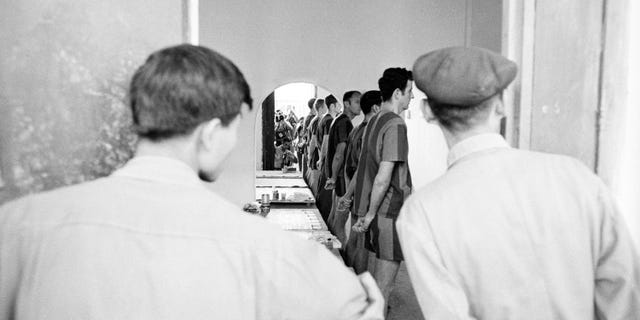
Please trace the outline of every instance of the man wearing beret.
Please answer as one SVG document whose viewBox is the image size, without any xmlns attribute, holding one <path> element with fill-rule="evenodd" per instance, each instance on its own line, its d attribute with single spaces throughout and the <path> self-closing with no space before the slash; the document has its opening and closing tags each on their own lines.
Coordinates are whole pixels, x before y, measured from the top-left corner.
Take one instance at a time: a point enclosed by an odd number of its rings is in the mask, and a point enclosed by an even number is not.
<svg viewBox="0 0 640 320">
<path fill-rule="evenodd" d="M 236 142 L 241 119 L 251 106 L 250 90 L 240 70 L 229 60 L 208 48 L 189 45 L 181 45 L 154 52 L 134 74 L 129 94 L 135 129 L 140 137 L 134 158 L 109 177 L 24 198 L 0 207 L 0 319 L 362 319 L 382 319 L 383 300 L 374 280 L 367 274 L 359 278 L 347 269 L 324 247 L 286 232 L 260 218 L 243 213 L 240 209 L 209 189 L 204 182 L 214 182 Z"/>
<path fill-rule="evenodd" d="M 422 56 L 415 62 L 413 70 L 416 84 L 427 96 L 427 104 L 423 106 L 426 117 L 441 127 L 450 148 L 447 173 L 409 198 L 403 208 L 397 223 L 398 232 L 411 280 L 426 319 L 637 319 L 640 315 L 640 260 L 610 193 L 599 178 L 577 160 L 564 156 L 512 149 L 498 133 L 504 110 L 501 94 L 516 76 L 517 68 L 514 63 L 499 55 L 483 49 L 454 47 L 438 50 Z"/>
</svg>

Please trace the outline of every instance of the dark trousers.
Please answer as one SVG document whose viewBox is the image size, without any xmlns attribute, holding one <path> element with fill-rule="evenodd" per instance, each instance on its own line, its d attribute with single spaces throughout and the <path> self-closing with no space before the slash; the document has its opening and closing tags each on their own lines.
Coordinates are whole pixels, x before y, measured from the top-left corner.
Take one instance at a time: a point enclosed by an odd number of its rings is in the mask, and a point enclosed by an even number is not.
<svg viewBox="0 0 640 320">
<path fill-rule="evenodd" d="M 325 223 L 328 223 L 328 219 L 331 212 L 332 204 L 332 198 L 333 190 L 326 190 L 324 187 L 326 183 L 327 177 L 322 173 L 320 173 L 320 178 L 318 184 L 318 189 L 316 197 L 316 205 Z"/>
</svg>

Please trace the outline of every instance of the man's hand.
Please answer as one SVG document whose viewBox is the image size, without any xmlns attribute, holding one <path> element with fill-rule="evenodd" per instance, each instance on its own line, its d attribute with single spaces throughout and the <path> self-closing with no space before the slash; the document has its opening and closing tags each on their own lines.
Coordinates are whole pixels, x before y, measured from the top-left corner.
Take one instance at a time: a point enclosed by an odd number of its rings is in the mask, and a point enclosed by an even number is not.
<svg viewBox="0 0 640 320">
<path fill-rule="evenodd" d="M 317 163 L 317 167 L 320 171 L 322 169 L 323 163 L 322 158 L 318 160 Z"/>
<path fill-rule="evenodd" d="M 367 296 L 367 300 L 368 306 L 366 310 L 360 319 L 368 319 L 372 320 L 377 319 L 384 319 L 384 307 L 385 305 L 384 298 L 376 282 L 368 271 L 358 275 L 361 284 Z"/>
<path fill-rule="evenodd" d="M 371 217 L 368 213 L 367 215 L 363 217 L 359 217 L 356 223 L 353 225 L 352 230 L 356 232 L 366 232 L 368 229 L 373 219 L 373 215 L 371 215 Z"/>
<path fill-rule="evenodd" d="M 338 203 L 338 207 L 336 208 L 340 211 L 344 211 L 350 208 L 352 203 L 352 199 L 350 195 L 346 195 L 346 193 L 344 196 L 339 198 Z"/>
<path fill-rule="evenodd" d="M 328 178 L 326 182 L 324 188 L 327 190 L 331 190 L 335 189 L 336 182 L 335 179 L 331 178 Z"/>
</svg>

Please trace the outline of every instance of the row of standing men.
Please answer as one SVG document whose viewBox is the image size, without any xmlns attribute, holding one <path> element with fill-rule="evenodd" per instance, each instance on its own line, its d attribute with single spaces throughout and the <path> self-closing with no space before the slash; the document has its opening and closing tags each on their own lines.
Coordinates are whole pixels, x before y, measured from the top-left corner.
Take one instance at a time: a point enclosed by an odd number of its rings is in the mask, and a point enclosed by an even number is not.
<svg viewBox="0 0 640 320">
<path fill-rule="evenodd" d="M 444 48 L 422 56 L 414 63 L 413 72 L 400 68 L 387 68 L 378 82 L 379 90 L 365 92 L 349 91 L 343 97 L 344 112 L 339 113 L 340 105 L 332 95 L 313 104 L 316 115 L 304 126 L 308 144 L 306 178 L 317 197 L 317 204 L 330 229 L 345 245 L 342 253 L 346 264 L 359 273 L 370 270 L 387 301 L 401 262 L 406 259 L 408 271 L 424 315 L 430 319 L 531 319 L 640 319 L 640 260 L 623 219 L 608 189 L 597 176 L 577 160 L 564 156 L 513 149 L 499 133 L 501 120 L 506 113 L 501 94 L 517 75 L 517 64 L 495 53 L 480 48 Z M 441 127 L 449 148 L 447 172 L 424 188 L 413 191 L 408 163 L 407 127 L 401 115 L 411 101 L 414 76 L 416 86 L 427 95 L 420 105 L 425 119 Z M 364 121 L 354 129 L 349 120 L 364 112 Z"/>
<path fill-rule="evenodd" d="M 345 262 L 359 274 L 370 270 L 387 300 L 403 257 L 394 226 L 404 199 L 410 194 L 412 188 L 411 177 L 408 167 L 408 146 L 406 125 L 400 114 L 407 109 L 412 98 L 412 72 L 402 68 L 388 68 L 378 82 L 379 90 L 371 90 L 363 93 L 354 90 L 345 92 L 341 104 L 332 94 L 323 99 L 313 99 L 309 100 L 310 114 L 305 120 L 302 135 L 302 142 L 297 145 L 303 148 L 303 170 L 305 179 L 316 197 L 316 205 L 329 228 L 344 245 L 341 252 Z M 353 120 L 361 114 L 362 121 L 354 127 Z M 367 215 L 368 211 L 382 213 Z"/>
</svg>

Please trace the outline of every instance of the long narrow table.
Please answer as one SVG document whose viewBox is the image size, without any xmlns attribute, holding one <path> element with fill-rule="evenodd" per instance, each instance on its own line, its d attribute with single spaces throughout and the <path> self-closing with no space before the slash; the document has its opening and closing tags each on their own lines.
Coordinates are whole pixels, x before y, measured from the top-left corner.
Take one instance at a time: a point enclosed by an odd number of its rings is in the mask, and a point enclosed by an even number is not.
<svg viewBox="0 0 640 320">
<path fill-rule="evenodd" d="M 295 187 L 306 188 L 308 187 L 305 181 L 301 178 L 256 178 L 256 187 Z"/>
<path fill-rule="evenodd" d="M 302 178 L 302 174 L 298 172 L 284 173 L 281 171 L 258 171 L 256 174 L 256 190 L 255 195 L 256 201 L 261 201 L 263 194 L 268 194 L 271 205 L 270 213 L 267 215 L 266 219 L 271 222 L 278 225 L 283 229 L 298 235 L 303 238 L 316 241 L 326 245 L 337 257 L 341 258 L 338 250 L 342 245 L 335 236 L 330 233 L 318 210 L 314 205 L 315 199 L 311 191 Z M 278 191 L 278 198 L 274 199 L 274 191 Z"/>
<path fill-rule="evenodd" d="M 261 170 L 256 172 L 256 177 L 259 178 L 293 178 L 291 179 L 303 178 L 301 172 L 291 172 L 283 173 L 282 171 L 278 170 Z"/>
<path fill-rule="evenodd" d="M 255 190 L 255 197 L 256 201 L 260 201 L 263 194 L 268 194 L 270 202 L 273 204 L 301 204 L 310 205 L 315 204 L 315 199 L 310 189 L 306 187 L 297 187 L 261 186 L 263 187 L 258 186 Z M 277 200 L 274 195 L 274 189 L 278 194 Z"/>
<path fill-rule="evenodd" d="M 284 230 L 294 233 L 299 236 L 308 240 L 313 240 L 322 243 L 331 243 L 328 247 L 335 255 L 340 256 L 338 251 L 342 246 L 339 240 L 333 235 L 329 231 L 319 212 L 316 208 L 312 208 L 299 206 L 278 206 L 271 209 L 266 218 L 269 221 L 280 226 Z"/>
</svg>

